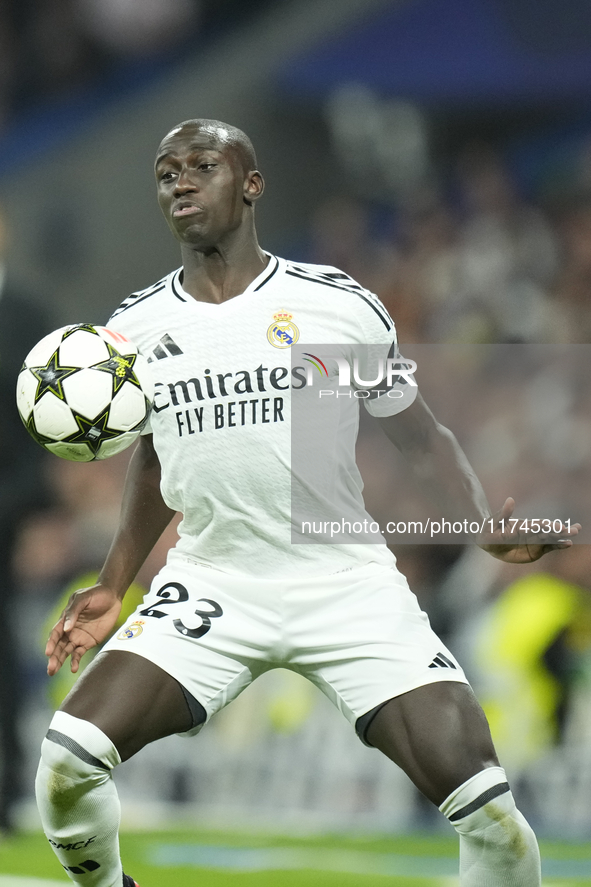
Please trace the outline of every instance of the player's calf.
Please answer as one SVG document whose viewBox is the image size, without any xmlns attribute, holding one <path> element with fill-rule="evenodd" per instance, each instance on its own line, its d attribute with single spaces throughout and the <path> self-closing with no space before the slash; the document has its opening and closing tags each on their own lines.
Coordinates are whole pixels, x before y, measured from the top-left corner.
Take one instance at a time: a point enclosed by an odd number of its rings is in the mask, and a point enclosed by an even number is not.
<svg viewBox="0 0 591 887">
<path fill-rule="evenodd" d="M 73 882 L 88 887 L 120 887 L 124 883 L 119 853 L 118 832 L 121 809 L 110 771 L 121 761 L 117 750 L 109 738 L 98 728 L 89 722 L 58 711 L 54 717 L 42 746 L 42 752 L 36 780 L 37 801 L 45 833 L 59 861 Z"/>
<path fill-rule="evenodd" d="M 541 883 L 540 858 L 535 835 L 525 819 L 517 809 L 503 769 L 499 767 L 491 767 L 480 772 L 464 783 L 443 802 L 440 809 L 455 827 L 460 837 L 460 887 L 538 887 Z"/>
</svg>

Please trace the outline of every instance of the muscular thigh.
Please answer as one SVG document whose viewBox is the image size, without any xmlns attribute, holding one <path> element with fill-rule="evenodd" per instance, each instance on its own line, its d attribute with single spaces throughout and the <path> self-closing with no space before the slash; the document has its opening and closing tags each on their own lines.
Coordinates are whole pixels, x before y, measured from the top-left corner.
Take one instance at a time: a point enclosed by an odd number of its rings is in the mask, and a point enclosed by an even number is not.
<svg viewBox="0 0 591 887">
<path fill-rule="evenodd" d="M 364 737 L 368 714 L 388 699 L 402 697 L 413 689 L 434 683 L 468 683 L 462 668 L 434 631 L 403 576 L 393 568 L 370 565 L 366 568 L 322 578 L 321 582 L 310 582 L 294 595 L 289 638 L 296 653 L 291 659 L 299 672 L 314 682 L 337 706 Z"/>
<path fill-rule="evenodd" d="M 193 726 L 193 716 L 180 684 L 163 670 L 148 660 L 131 652 L 111 651 L 99 655 L 83 673 L 60 708 L 68 714 L 91 722 L 104 732 L 116 746 L 122 759 L 126 760 L 150 742 L 171 734 L 190 730 Z"/>
<path fill-rule="evenodd" d="M 281 639 L 281 582 L 223 573 L 203 566 L 183 562 L 165 566 L 155 578 L 148 594 L 140 606 L 104 648 L 108 652 L 131 652 L 151 662 L 176 679 L 203 708 L 209 718 L 238 696 L 257 675 L 274 665 L 273 650 Z"/>
<path fill-rule="evenodd" d="M 486 767 L 499 765 L 486 718 L 469 685 L 455 682 L 440 681 L 413 690 L 390 700 L 376 713 L 365 734 L 367 742 L 381 751 L 402 768 L 425 795 L 438 806 L 461 784 Z"/>
</svg>

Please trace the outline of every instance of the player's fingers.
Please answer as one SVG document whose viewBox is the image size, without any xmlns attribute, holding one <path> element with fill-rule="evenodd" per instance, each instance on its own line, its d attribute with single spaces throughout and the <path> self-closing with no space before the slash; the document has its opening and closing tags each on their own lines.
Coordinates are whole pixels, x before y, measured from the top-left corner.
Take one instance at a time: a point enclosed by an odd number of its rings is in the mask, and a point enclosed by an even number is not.
<svg viewBox="0 0 591 887">
<path fill-rule="evenodd" d="M 63 643 L 56 646 L 55 650 L 49 658 L 47 671 L 48 675 L 52 676 L 58 672 L 73 648 L 72 643 Z"/>
<path fill-rule="evenodd" d="M 97 641 L 89 632 L 74 628 L 67 634 L 64 630 L 52 643 L 49 653 L 48 674 L 53 675 L 61 668 L 67 658 L 71 656 L 71 669 L 73 673 L 77 673 L 81 658 L 90 648 L 96 646 Z"/>
<path fill-rule="evenodd" d="M 563 550 L 572 547 L 573 543 L 571 540 L 561 540 L 559 541 L 537 546 L 539 552 L 536 558 L 533 559 L 538 559 L 544 555 L 552 551 L 557 550 Z"/>
<path fill-rule="evenodd" d="M 51 631 L 46 646 L 45 655 L 50 656 L 53 652 L 58 644 L 69 644 L 69 634 L 75 627 L 75 623 L 79 614 L 87 604 L 87 600 L 77 601 L 76 607 L 68 605 L 63 612 L 60 618 Z"/>
<path fill-rule="evenodd" d="M 567 525 L 563 524 L 562 526 L 563 528 L 560 535 L 564 535 L 573 536 L 578 535 L 582 528 L 582 526 L 579 522 L 571 525 Z"/>
<path fill-rule="evenodd" d="M 573 536 L 578 535 L 581 525 L 577 524 L 570 525 L 570 524 L 561 523 L 558 531 L 553 528 L 553 533 L 547 533 L 548 538 L 553 537 L 560 537 Z"/>
<path fill-rule="evenodd" d="M 60 655 L 61 650 L 69 643 L 69 638 L 64 633 L 57 635 L 52 633 L 47 643 L 45 652 L 47 657 L 54 655 Z"/>
<path fill-rule="evenodd" d="M 50 656 L 63 636 L 63 624 L 59 621 L 51 631 L 46 644 L 45 653 L 46 656 Z"/>
<path fill-rule="evenodd" d="M 68 632 L 75 626 L 79 616 L 88 604 L 89 596 L 85 591 L 81 593 L 75 593 L 70 599 L 62 615 L 64 631 Z"/>
<path fill-rule="evenodd" d="M 494 536 L 498 537 L 499 533 L 503 539 L 507 534 L 508 527 L 505 523 L 512 516 L 515 506 L 515 499 L 508 497 L 499 511 L 498 511 L 489 519 L 485 521 L 483 525 L 484 529 L 484 533 L 490 537 Z"/>
<path fill-rule="evenodd" d="M 48 676 L 52 677 L 59 671 L 63 664 L 63 660 L 53 654 L 48 661 L 47 672 Z"/>
<path fill-rule="evenodd" d="M 84 603 L 78 603 L 78 605 L 67 608 L 64 614 L 64 631 L 67 632 L 71 631 L 75 626 L 80 614 L 84 608 Z"/>
<path fill-rule="evenodd" d="M 52 669 L 57 664 L 56 672 L 59 669 L 80 643 L 80 639 L 64 633 L 59 639 L 55 645 L 49 655 L 50 660 L 52 663 Z M 93 644 L 87 644 L 84 649 L 88 649 Z M 77 631 L 75 634 L 79 634 Z"/>
<path fill-rule="evenodd" d="M 89 648 L 85 646 L 78 646 L 72 651 L 71 656 L 70 670 L 74 674 L 78 672 L 81 659 L 85 654 Z"/>
<path fill-rule="evenodd" d="M 63 661 L 69 654 L 74 647 L 74 645 L 71 641 L 67 636 L 63 636 L 55 646 L 52 655 L 54 655 Z"/>
<path fill-rule="evenodd" d="M 50 637 L 54 635 L 55 633 L 60 634 L 63 632 L 63 628 L 64 616 L 63 611 L 58 620 L 52 627 L 50 631 Z"/>
<path fill-rule="evenodd" d="M 577 536 L 581 525 L 575 525 L 569 526 L 562 523 L 558 530 L 554 529 L 550 532 L 535 532 L 526 533 L 527 542 L 539 544 L 543 546 L 550 545 L 554 547 L 570 547 L 573 543 L 573 537 Z"/>
</svg>

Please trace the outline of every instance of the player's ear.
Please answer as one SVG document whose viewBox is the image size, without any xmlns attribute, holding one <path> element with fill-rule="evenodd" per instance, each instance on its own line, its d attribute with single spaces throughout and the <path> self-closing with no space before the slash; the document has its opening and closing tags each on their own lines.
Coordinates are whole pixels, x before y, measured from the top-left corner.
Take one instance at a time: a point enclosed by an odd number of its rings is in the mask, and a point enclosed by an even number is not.
<svg viewBox="0 0 591 887">
<path fill-rule="evenodd" d="M 247 205 L 252 206 L 256 200 L 258 200 L 263 193 L 265 185 L 264 180 L 261 174 L 258 170 L 253 170 L 248 173 L 245 181 L 243 199 Z"/>
</svg>

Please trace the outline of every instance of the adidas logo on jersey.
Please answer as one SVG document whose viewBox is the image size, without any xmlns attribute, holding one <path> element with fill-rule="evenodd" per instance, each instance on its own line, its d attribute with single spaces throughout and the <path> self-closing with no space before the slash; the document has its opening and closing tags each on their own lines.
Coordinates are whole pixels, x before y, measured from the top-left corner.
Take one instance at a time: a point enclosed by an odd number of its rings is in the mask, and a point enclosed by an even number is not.
<svg viewBox="0 0 591 887">
<path fill-rule="evenodd" d="M 147 359 L 150 362 L 176 356 L 183 354 L 182 349 L 177 345 L 169 334 L 165 334 L 160 340 Z"/>
<path fill-rule="evenodd" d="M 457 669 L 457 666 L 453 662 L 442 653 L 438 653 L 435 657 L 432 662 L 429 666 L 429 668 L 439 668 L 437 667 Z"/>
</svg>

